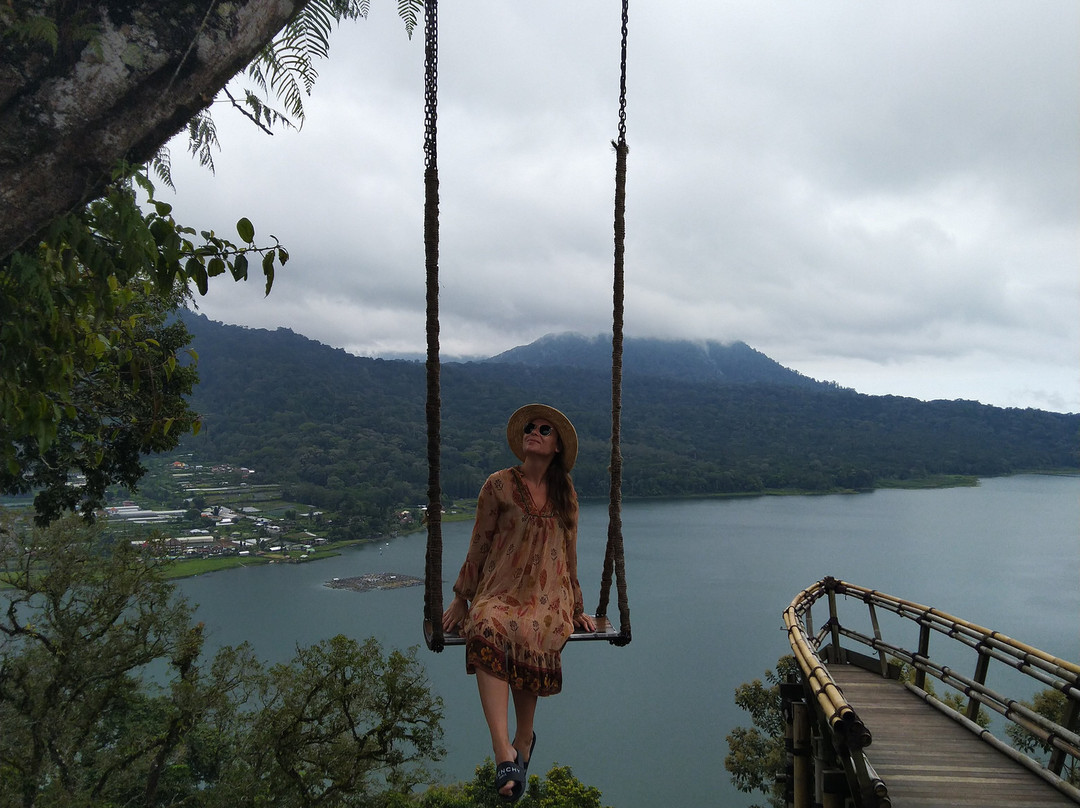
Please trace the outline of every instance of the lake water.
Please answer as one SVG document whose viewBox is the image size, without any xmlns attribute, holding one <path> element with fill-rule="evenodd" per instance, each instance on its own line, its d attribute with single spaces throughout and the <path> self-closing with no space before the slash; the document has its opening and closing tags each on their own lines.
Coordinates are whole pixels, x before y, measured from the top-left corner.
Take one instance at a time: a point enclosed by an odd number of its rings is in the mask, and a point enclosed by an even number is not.
<svg viewBox="0 0 1080 808">
<path fill-rule="evenodd" d="M 740 683 L 759 677 L 789 650 L 780 615 L 799 590 L 829 575 L 940 609 L 1070 660 L 1080 660 L 1080 477 L 1030 476 L 983 480 L 978 487 L 920 491 L 878 491 L 870 494 L 624 503 L 622 516 L 634 642 L 622 649 L 602 643 L 577 643 L 564 651 L 564 693 L 539 702 L 534 773 L 544 773 L 555 763 L 570 765 L 579 779 L 602 790 L 604 804 L 619 808 L 644 808 L 663 804 L 745 806 L 756 800 L 734 789 L 723 766 L 727 732 L 750 719 L 733 705 L 733 692 Z M 425 536 L 418 534 L 347 551 L 340 557 L 303 565 L 262 566 L 221 572 L 183 581 L 181 587 L 209 628 L 209 646 L 250 641 L 261 658 L 278 662 L 292 657 L 295 648 L 340 633 L 356 637 L 377 636 L 387 648 L 421 644 L 423 587 L 361 593 L 329 589 L 326 581 L 375 571 L 423 576 Z M 449 781 L 471 779 L 474 767 L 492 753 L 473 678 L 465 675 L 460 647 L 437 654 L 421 651 L 433 688 L 445 699 L 445 758 L 440 767 Z M 587 609 L 595 607 L 606 538 L 607 503 L 582 505 L 578 560 Z M 471 524 L 444 524 L 444 574 L 447 594 L 465 553 Z"/>
</svg>

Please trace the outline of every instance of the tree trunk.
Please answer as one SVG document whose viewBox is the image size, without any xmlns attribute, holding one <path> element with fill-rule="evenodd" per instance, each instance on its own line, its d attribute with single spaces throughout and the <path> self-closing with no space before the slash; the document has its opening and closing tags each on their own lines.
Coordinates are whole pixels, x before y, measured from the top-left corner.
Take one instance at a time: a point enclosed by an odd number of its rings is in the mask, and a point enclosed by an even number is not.
<svg viewBox="0 0 1080 808">
<path fill-rule="evenodd" d="M 57 43 L 17 36 L 14 30 L 0 32 L 0 81 L 0 261 L 58 216 L 99 195 L 118 161 L 145 162 L 218 93 L 309 0 L 207 0 L 198 4 L 188 0 L 97 0 L 87 5 L 51 0 L 44 14 L 57 22 Z M 6 17 L 0 14 L 0 22 L 28 20 L 27 3 L 16 1 Z"/>
</svg>

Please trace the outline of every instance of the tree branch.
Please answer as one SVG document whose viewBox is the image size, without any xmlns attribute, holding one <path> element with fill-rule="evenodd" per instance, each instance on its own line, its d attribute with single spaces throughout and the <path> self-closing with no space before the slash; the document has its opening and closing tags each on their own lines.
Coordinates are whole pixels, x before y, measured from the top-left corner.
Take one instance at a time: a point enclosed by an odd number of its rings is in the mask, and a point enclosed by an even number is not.
<svg viewBox="0 0 1080 808">
<path fill-rule="evenodd" d="M 238 0 L 206 9 L 193 7 L 189 0 L 143 0 L 135 5 L 121 0 L 98 0 L 86 13 L 96 32 L 92 41 L 64 43 L 54 51 L 47 43 L 6 39 L 0 42 L 0 260 L 6 257 L 55 218 L 100 194 L 118 162 L 144 163 L 218 93 L 309 0 Z M 51 0 L 47 11 L 56 12 L 61 3 Z"/>
</svg>

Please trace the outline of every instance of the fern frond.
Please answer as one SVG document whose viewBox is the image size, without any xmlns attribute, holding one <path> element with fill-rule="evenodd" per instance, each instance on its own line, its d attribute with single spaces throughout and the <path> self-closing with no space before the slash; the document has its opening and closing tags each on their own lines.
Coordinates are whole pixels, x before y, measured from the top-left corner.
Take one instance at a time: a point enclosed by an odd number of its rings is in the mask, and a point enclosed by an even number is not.
<svg viewBox="0 0 1080 808">
<path fill-rule="evenodd" d="M 305 118 L 305 96 L 309 96 L 319 75 L 315 62 L 329 57 L 330 35 L 335 25 L 343 21 L 366 18 L 370 10 L 370 0 L 311 0 L 293 20 L 253 59 L 244 72 L 251 86 L 244 89 L 244 99 L 240 103 L 226 88 L 224 92 L 231 104 L 269 134 L 273 126 L 301 127 Z M 203 111 L 189 123 L 189 151 L 199 158 L 201 164 L 213 170 L 212 149 L 219 146 L 213 121 L 208 111 Z M 398 0 L 398 11 L 410 38 L 419 21 L 423 0 Z M 276 97 L 280 108 L 273 107 L 265 100 L 271 95 Z M 5 1 L 0 0 L 0 13 Z"/>
<path fill-rule="evenodd" d="M 262 68 L 262 53 L 256 57 L 256 58 L 247 68 L 247 76 L 252 79 L 262 92 L 267 92 L 267 80 Z"/>
<path fill-rule="evenodd" d="M 304 117 L 304 96 L 309 95 L 318 76 L 314 63 L 315 58 L 327 58 L 329 51 L 329 35 L 336 18 L 326 2 L 316 2 L 310 4 L 264 49 L 248 67 L 247 74 L 264 93 L 272 93 L 279 98 L 288 115 L 302 124 Z"/>
<path fill-rule="evenodd" d="M 287 128 L 296 128 L 291 119 L 285 114 L 264 103 L 260 97 L 250 91 L 245 91 L 244 105 L 247 109 L 242 111 L 251 118 L 268 133 L 272 134 L 271 128 L 279 124 Z"/>
<path fill-rule="evenodd" d="M 367 17 L 370 9 L 370 0 L 323 0 L 323 4 L 327 7 L 339 22 L 343 20 L 353 20 Z"/>
<path fill-rule="evenodd" d="M 47 17 L 35 15 L 28 15 L 22 19 L 14 18 L 3 34 L 15 36 L 27 43 L 43 43 L 49 46 L 53 53 L 57 52 L 59 45 L 59 30 L 55 21 Z"/>
<path fill-rule="evenodd" d="M 172 179 L 171 170 L 171 154 L 167 146 L 162 145 L 158 150 L 150 161 L 149 166 L 162 182 L 170 188 L 175 190 L 175 186 Z"/>
<path fill-rule="evenodd" d="M 407 35 L 411 39 L 413 32 L 418 24 L 420 10 L 424 7 L 423 0 L 398 0 L 398 13 L 400 18 L 404 21 Z"/>
<path fill-rule="evenodd" d="M 203 109 L 188 124 L 189 143 L 188 148 L 191 154 L 198 157 L 201 165 L 214 171 L 214 164 L 211 150 L 215 147 L 220 148 L 217 136 L 215 124 L 212 117 L 207 111 Z"/>
<path fill-rule="evenodd" d="M 82 22 L 72 26 L 70 36 L 73 42 L 78 43 L 87 43 L 99 59 L 104 59 L 104 54 L 102 42 L 102 27 L 98 22 L 90 23 Z"/>
<path fill-rule="evenodd" d="M 336 18 L 332 9 L 321 3 L 309 3 L 281 33 L 274 43 L 285 55 L 291 51 L 300 54 L 309 59 L 313 56 L 326 59 L 329 54 L 329 36 Z"/>
</svg>

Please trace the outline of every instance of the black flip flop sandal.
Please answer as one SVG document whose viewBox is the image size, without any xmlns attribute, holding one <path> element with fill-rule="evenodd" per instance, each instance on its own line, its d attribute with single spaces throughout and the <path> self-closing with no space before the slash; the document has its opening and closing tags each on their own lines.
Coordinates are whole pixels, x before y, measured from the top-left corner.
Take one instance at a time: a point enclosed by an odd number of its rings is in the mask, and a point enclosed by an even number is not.
<svg viewBox="0 0 1080 808">
<path fill-rule="evenodd" d="M 515 761 L 507 761 L 498 764 L 496 769 L 495 788 L 500 798 L 508 802 L 517 802 L 525 791 L 525 770 Z M 507 796 L 501 793 L 501 789 L 509 782 L 514 782 L 511 795 Z"/>
</svg>

